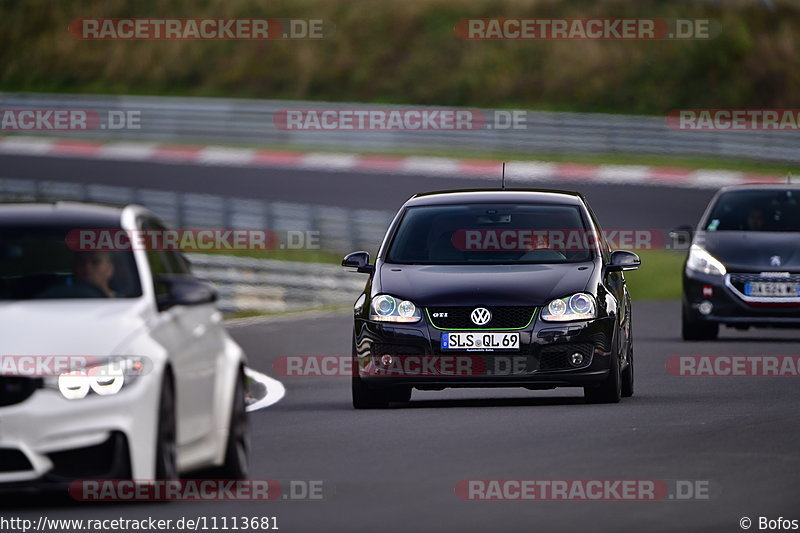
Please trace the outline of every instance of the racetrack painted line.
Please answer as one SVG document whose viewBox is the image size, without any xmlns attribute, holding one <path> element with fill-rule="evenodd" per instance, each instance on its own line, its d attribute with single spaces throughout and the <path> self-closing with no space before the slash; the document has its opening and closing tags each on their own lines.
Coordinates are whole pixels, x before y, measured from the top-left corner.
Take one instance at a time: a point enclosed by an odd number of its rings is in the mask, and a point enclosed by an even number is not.
<svg viewBox="0 0 800 533">
<path fill-rule="evenodd" d="M 246 408 L 246 412 L 253 412 L 273 405 L 280 401 L 285 395 L 285 388 L 281 382 L 277 380 L 250 368 L 245 368 L 245 372 L 246 376 L 265 386 L 267 393 L 264 397 L 260 399 Z"/>
</svg>

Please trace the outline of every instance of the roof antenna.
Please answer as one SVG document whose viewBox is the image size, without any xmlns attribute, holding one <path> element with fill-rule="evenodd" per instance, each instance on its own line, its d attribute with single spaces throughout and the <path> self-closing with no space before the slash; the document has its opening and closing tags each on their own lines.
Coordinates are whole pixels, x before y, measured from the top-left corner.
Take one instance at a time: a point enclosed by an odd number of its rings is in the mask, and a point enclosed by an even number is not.
<svg viewBox="0 0 800 533">
<path fill-rule="evenodd" d="M 506 163 L 504 160 L 502 163 L 502 169 L 501 186 L 501 190 L 505 190 L 505 169 Z"/>
</svg>

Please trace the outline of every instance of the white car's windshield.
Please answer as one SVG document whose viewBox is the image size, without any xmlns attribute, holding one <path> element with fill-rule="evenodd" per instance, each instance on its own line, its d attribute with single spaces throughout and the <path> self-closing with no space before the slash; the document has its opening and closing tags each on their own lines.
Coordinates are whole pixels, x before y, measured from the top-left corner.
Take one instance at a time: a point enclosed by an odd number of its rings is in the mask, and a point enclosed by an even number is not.
<svg viewBox="0 0 800 533">
<path fill-rule="evenodd" d="M 141 287 L 132 251 L 75 251 L 68 245 L 67 236 L 73 227 L 45 226 L 0 227 L 0 300 L 115 298 L 128 298 L 142 296 Z"/>
</svg>

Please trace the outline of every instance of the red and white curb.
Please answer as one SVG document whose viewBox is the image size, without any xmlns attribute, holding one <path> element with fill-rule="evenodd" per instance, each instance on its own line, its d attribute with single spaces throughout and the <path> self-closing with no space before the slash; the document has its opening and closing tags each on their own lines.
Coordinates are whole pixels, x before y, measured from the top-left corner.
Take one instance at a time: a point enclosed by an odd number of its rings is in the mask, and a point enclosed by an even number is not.
<svg viewBox="0 0 800 533">
<path fill-rule="evenodd" d="M 434 157 L 364 155 L 235 148 L 216 146 L 195 146 L 132 142 L 108 142 L 55 139 L 20 136 L 0 137 L 0 153 L 60 157 L 130 161 L 148 161 L 164 163 L 188 163 L 215 166 L 254 167 L 276 167 L 332 171 L 381 173 L 498 180 L 501 172 L 501 162 L 495 160 L 461 159 Z M 749 183 L 784 183 L 785 177 L 723 170 L 710 170 L 632 165 L 598 165 L 528 161 L 509 161 L 506 166 L 506 178 L 512 184 L 526 184 L 540 182 L 587 182 L 612 184 L 657 185 L 691 188 L 718 188 L 722 186 Z"/>
</svg>

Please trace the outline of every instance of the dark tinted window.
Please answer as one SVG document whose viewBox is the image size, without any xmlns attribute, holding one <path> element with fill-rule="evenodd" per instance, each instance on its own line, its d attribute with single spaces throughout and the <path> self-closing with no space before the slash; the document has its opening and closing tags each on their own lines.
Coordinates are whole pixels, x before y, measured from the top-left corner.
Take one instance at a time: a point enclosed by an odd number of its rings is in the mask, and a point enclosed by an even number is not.
<svg viewBox="0 0 800 533">
<path fill-rule="evenodd" d="M 581 262 L 590 260 L 596 247 L 587 234 L 582 216 L 577 207 L 556 205 L 473 204 L 453 206 L 422 206 L 408 208 L 391 243 L 386 260 L 391 263 L 420 264 L 535 264 Z"/>
<path fill-rule="evenodd" d="M 37 225 L 26 227 L 22 226 L 0 227 L 0 299 L 9 300 L 82 298 L 129 298 L 142 296 L 138 273 L 133 255 L 130 250 L 116 251 L 81 251 L 71 239 L 72 247 L 68 244 L 68 234 L 77 229 L 93 229 L 84 228 Z M 94 228 L 104 230 L 117 228 Z"/>
<path fill-rule="evenodd" d="M 783 231 L 800 232 L 800 206 L 797 202 L 800 198 L 800 191 L 784 189 L 772 190 L 741 190 L 724 193 L 719 197 L 702 228 L 708 231 Z"/>
</svg>

